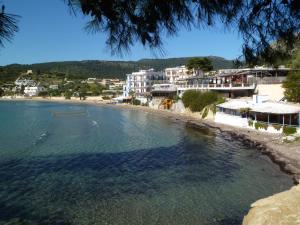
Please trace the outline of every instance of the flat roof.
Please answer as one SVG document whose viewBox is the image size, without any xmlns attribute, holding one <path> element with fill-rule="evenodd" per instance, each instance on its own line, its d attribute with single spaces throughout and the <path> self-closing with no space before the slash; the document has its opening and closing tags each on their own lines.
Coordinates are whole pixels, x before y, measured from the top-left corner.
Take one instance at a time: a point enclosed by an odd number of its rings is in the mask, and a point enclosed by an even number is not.
<svg viewBox="0 0 300 225">
<path fill-rule="evenodd" d="M 280 102 L 276 102 L 268 101 L 261 103 L 253 103 L 253 101 L 248 99 L 239 99 L 235 100 L 231 100 L 227 102 L 217 105 L 219 107 L 225 108 L 227 109 L 238 110 L 242 108 L 250 108 L 250 111 L 255 112 L 263 113 L 276 114 L 296 114 L 300 112 L 300 105 L 298 104 L 293 104 Z"/>
</svg>

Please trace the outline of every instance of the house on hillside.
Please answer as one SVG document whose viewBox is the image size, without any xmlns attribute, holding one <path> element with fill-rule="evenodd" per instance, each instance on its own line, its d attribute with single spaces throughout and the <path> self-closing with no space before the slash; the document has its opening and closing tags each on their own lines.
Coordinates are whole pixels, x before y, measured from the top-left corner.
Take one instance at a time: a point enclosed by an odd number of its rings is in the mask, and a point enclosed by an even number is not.
<svg viewBox="0 0 300 225">
<path fill-rule="evenodd" d="M 42 86 L 38 84 L 37 86 L 29 86 L 25 87 L 24 92 L 25 96 L 34 97 L 32 96 L 37 96 L 42 92 L 47 90 Z"/>
<path fill-rule="evenodd" d="M 25 78 L 19 77 L 14 83 L 19 90 L 23 85 L 24 87 L 29 86 L 34 86 L 36 85 L 36 81 L 31 79 L 32 78 Z"/>
</svg>

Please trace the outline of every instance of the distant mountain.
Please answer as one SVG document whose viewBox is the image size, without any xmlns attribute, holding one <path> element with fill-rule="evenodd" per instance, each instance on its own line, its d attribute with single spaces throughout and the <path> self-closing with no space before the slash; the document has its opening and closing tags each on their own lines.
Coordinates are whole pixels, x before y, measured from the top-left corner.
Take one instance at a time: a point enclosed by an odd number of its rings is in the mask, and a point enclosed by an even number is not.
<svg viewBox="0 0 300 225">
<path fill-rule="evenodd" d="M 191 57 L 184 57 L 180 58 L 156 59 L 143 59 L 136 61 L 103 61 L 95 60 L 75 61 L 53 62 L 41 63 L 28 65 L 14 64 L 9 65 L 0 67 L 0 81 L 11 81 L 16 79 L 20 74 L 25 72 L 31 68 L 35 73 L 44 74 L 49 74 L 53 73 L 64 74 L 70 77 L 77 78 L 97 77 L 98 78 L 116 78 L 125 79 L 125 75 L 132 72 L 137 71 L 140 69 L 147 69 L 152 68 L 159 71 L 167 67 L 171 67 L 185 65 Z M 215 70 L 223 68 L 232 68 L 233 64 L 233 60 L 227 60 L 221 57 L 209 56 L 212 61 Z"/>
</svg>

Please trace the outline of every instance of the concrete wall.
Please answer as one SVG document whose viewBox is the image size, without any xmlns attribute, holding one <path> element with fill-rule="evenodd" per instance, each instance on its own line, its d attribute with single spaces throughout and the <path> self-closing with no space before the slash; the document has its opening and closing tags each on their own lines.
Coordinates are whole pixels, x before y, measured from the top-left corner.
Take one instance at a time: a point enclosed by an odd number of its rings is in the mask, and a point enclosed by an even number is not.
<svg viewBox="0 0 300 225">
<path fill-rule="evenodd" d="M 247 118 L 243 118 L 239 116 L 230 115 L 220 112 L 216 112 L 215 118 L 215 122 L 229 125 L 238 127 L 242 127 L 247 128 L 248 126 L 248 122 Z"/>
<path fill-rule="evenodd" d="M 282 88 L 282 84 L 258 84 L 256 90 L 258 95 L 268 95 L 270 100 L 278 101 L 281 100 L 284 96 L 284 88 Z"/>
</svg>

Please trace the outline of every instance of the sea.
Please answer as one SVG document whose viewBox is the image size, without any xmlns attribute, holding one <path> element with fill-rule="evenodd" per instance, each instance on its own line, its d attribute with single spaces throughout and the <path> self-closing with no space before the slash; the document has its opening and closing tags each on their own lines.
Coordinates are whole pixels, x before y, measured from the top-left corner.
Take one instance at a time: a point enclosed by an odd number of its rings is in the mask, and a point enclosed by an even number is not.
<svg viewBox="0 0 300 225">
<path fill-rule="evenodd" d="M 253 147 L 246 146 L 242 142 L 222 133 L 207 129 L 195 130 L 187 126 L 184 122 L 141 111 L 105 106 L 81 104 L 28 101 L 0 101 L 0 225 L 140 225 L 230 225 L 241 224 L 252 203 L 257 200 L 288 189 L 293 185 L 293 180 L 266 156 Z"/>
</svg>

